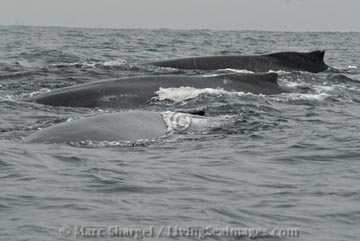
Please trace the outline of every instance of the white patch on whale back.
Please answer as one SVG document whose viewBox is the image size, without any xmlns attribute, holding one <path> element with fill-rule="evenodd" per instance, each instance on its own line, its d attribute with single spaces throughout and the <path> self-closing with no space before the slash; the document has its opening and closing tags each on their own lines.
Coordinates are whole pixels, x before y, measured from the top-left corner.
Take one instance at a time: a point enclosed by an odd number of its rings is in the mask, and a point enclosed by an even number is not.
<svg viewBox="0 0 360 241">
<path fill-rule="evenodd" d="M 111 102 L 118 101 L 122 99 L 130 98 L 138 95 L 130 94 L 120 94 L 122 95 L 118 94 L 120 95 L 111 95 L 101 96 L 103 97 L 99 98 L 99 101 L 107 102 Z"/>
</svg>

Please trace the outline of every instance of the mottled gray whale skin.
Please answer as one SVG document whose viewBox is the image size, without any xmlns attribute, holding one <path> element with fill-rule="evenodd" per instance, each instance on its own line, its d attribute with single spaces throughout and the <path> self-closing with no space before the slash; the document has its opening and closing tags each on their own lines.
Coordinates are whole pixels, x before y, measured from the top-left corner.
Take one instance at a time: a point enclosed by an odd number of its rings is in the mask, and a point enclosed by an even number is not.
<svg viewBox="0 0 360 241">
<path fill-rule="evenodd" d="M 155 76 L 137 77 L 114 80 L 101 81 L 67 87 L 59 89 L 43 94 L 35 96 L 27 100 L 42 104 L 55 106 L 76 107 L 85 107 L 92 108 L 96 107 L 111 108 L 134 108 L 141 107 L 149 103 L 156 94 L 160 87 L 165 88 L 189 87 L 200 88 L 222 88 L 228 91 L 240 91 L 258 94 L 270 95 L 282 93 L 287 91 L 278 85 L 277 80 L 278 75 L 275 73 L 257 74 L 237 73 L 224 75 L 207 77 L 199 76 Z"/>
<path fill-rule="evenodd" d="M 106 114 L 90 117 L 88 117 L 51 126 L 36 132 L 25 138 L 23 142 L 30 143 L 63 143 L 87 141 L 135 141 L 143 139 L 151 140 L 164 135 L 168 132 L 163 117 L 160 113 L 147 111 L 127 111 L 125 112 Z"/>
<path fill-rule="evenodd" d="M 202 57 L 186 58 L 163 61 L 147 63 L 149 64 L 164 67 L 168 67 L 182 69 L 191 69 L 210 70 L 225 69 L 227 68 L 248 70 L 254 72 L 267 72 L 271 70 L 276 71 L 282 70 L 287 71 L 305 71 L 315 73 L 321 72 L 326 70 L 330 67 L 324 63 L 324 59 L 325 51 L 319 51 L 309 52 L 282 52 L 265 55 L 253 56 L 216 56 Z"/>
</svg>

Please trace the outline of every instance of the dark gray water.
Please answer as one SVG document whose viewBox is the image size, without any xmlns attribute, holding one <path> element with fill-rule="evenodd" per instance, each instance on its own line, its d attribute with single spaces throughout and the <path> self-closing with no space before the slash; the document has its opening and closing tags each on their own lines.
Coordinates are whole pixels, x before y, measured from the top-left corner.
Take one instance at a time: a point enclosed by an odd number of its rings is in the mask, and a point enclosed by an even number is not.
<svg viewBox="0 0 360 241">
<path fill-rule="evenodd" d="M 21 27 L 0 27 L 0 240 L 76 240 L 82 237 L 66 237 L 58 230 L 65 225 L 71 231 L 80 226 L 107 227 L 114 224 L 123 227 L 153 227 L 158 230 L 163 226 L 195 227 L 284 228 L 297 228 L 301 238 L 284 238 L 281 240 L 358 240 L 360 236 L 359 226 L 360 220 L 360 107 L 360 33 L 295 33 L 240 31 L 115 30 Z M 327 49 L 326 62 L 343 73 L 328 72 L 319 74 L 280 72 L 280 84 L 292 93 L 270 96 L 263 96 L 214 90 L 174 89 L 160 91 L 160 100 L 144 109 L 159 111 L 173 111 L 179 108 L 204 108 L 209 119 L 216 122 L 212 128 L 195 128 L 183 133 L 170 134 L 162 139 L 139 143 L 112 143 L 24 144 L 21 139 L 39 129 L 73 118 L 123 110 L 51 107 L 21 101 L 24 97 L 62 87 L 99 80 L 141 75 L 174 74 L 204 75 L 219 74 L 230 70 L 208 72 L 179 70 L 145 66 L 145 62 L 178 57 L 209 55 L 261 54 L 282 51 L 309 51 L 318 49 Z M 120 238 L 99 237 L 94 240 L 120 240 Z M 218 240 L 234 240 L 230 236 Z M 154 237 L 145 240 L 159 240 Z"/>
</svg>

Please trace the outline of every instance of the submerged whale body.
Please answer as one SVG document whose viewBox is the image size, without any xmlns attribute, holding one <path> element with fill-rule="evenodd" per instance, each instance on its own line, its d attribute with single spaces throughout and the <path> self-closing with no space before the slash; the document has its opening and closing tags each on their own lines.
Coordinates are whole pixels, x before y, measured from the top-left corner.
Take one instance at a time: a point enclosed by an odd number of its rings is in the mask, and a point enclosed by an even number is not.
<svg viewBox="0 0 360 241">
<path fill-rule="evenodd" d="M 130 112 L 124 112 L 107 114 L 80 119 L 63 123 L 48 127 L 32 134 L 24 139 L 24 142 L 35 143 L 62 143 L 88 141 L 135 141 L 143 139 L 152 139 L 163 136 L 168 132 L 163 117 L 160 113 L 147 111 L 132 111 Z"/>
<path fill-rule="evenodd" d="M 267 72 L 271 70 L 276 71 L 282 70 L 287 71 L 305 71 L 315 73 L 321 72 L 326 70 L 330 67 L 324 63 L 324 59 L 325 51 L 315 51 L 306 53 L 298 52 L 282 52 L 265 55 L 251 56 L 216 56 L 202 57 L 186 58 L 163 61 L 149 63 L 149 64 L 164 67 L 168 67 L 182 69 L 190 69 L 211 70 L 231 68 L 234 69 L 243 69 L 255 72 Z"/>
<path fill-rule="evenodd" d="M 161 88 L 191 87 L 198 88 L 222 88 L 227 91 L 238 91 L 269 95 L 287 92 L 279 86 L 277 82 L 277 73 L 255 74 L 239 73 L 225 75 L 207 77 L 197 76 L 153 76 L 126 78 L 122 79 L 102 81 L 72 86 L 55 90 L 51 92 L 31 97 L 28 101 L 34 102 L 47 105 L 71 107 L 85 107 L 92 108 L 96 107 L 123 108 L 134 108 L 143 106 L 149 103 L 157 91 Z"/>
</svg>

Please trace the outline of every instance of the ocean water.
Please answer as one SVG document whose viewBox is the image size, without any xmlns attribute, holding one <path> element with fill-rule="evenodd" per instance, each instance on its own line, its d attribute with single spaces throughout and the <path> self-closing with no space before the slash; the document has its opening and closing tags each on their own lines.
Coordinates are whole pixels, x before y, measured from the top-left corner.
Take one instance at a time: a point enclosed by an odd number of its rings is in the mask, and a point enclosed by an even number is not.
<svg viewBox="0 0 360 241">
<path fill-rule="evenodd" d="M 280 240 L 359 240 L 360 236 L 360 107 L 360 33 L 312 32 L 299 33 L 285 32 L 182 30 L 81 29 L 46 27 L 0 26 L 0 240 L 83 240 L 92 236 L 92 240 L 198 240 L 199 236 L 184 231 L 212 228 L 251 228 L 252 238 L 265 239 L 260 231 L 295 229 L 300 237 L 284 237 Z M 93 81 L 133 76 L 166 74 L 213 75 L 242 70 L 192 71 L 146 66 L 146 62 L 178 57 L 217 55 L 263 54 L 281 51 L 310 51 L 319 49 L 326 49 L 325 62 L 341 72 L 330 71 L 318 74 L 279 71 L 279 84 L 288 89 L 290 93 L 268 96 L 229 92 L 217 89 L 196 90 L 191 88 L 165 89 L 159 90 L 159 100 L 141 109 L 163 112 L 191 108 L 205 109 L 207 126 L 200 124 L 181 133 L 171 133 L 159 139 L 128 143 L 92 143 L 32 144 L 23 143 L 22 139 L 39 129 L 75 118 L 125 110 L 53 107 L 22 101 L 26 97 L 58 88 Z M 124 238 L 110 236 L 109 230 L 114 227 L 138 231 L 137 236 Z M 201 237 L 210 240 L 236 240 L 241 237 L 227 236 Z M 177 227 L 183 233 L 169 237 L 169 232 Z M 162 228 L 164 232 L 161 237 L 155 237 Z M 279 240 L 277 236 L 265 240 Z M 141 238 L 140 231 L 148 232 Z"/>
</svg>

